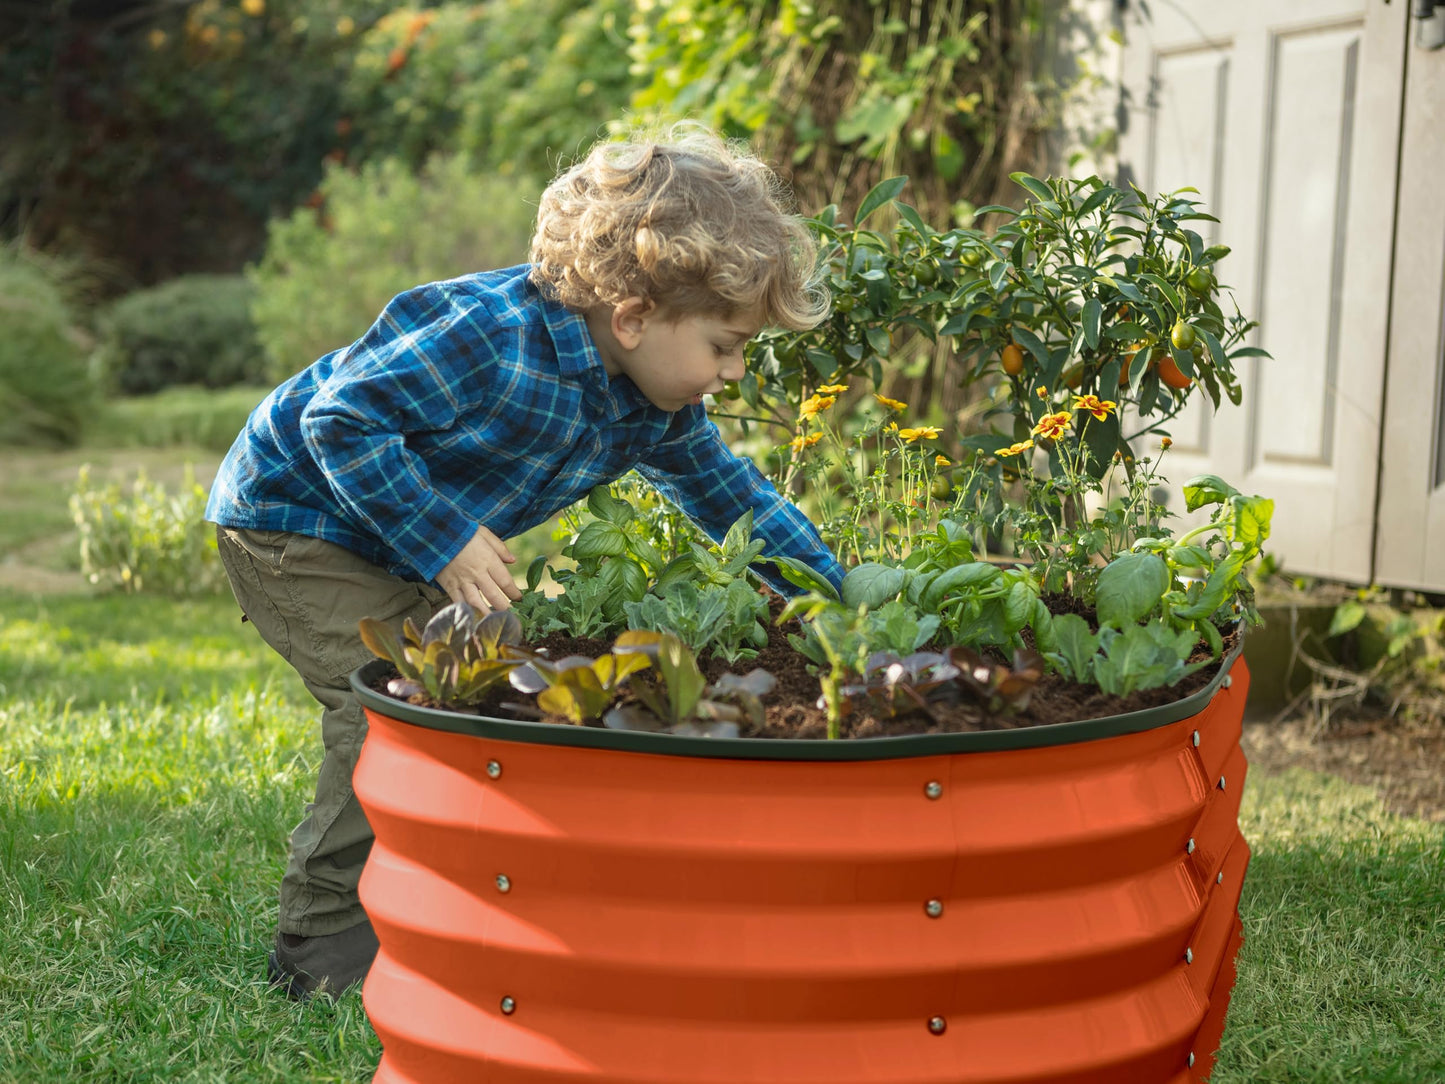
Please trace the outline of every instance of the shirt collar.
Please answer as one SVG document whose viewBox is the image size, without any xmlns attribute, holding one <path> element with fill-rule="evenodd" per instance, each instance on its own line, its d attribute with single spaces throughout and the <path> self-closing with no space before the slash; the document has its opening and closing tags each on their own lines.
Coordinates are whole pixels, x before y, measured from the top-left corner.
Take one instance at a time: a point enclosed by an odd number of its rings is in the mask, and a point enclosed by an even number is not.
<svg viewBox="0 0 1445 1084">
<path fill-rule="evenodd" d="M 607 373 L 600 353 L 592 337 L 584 316 L 542 296 L 535 284 L 528 279 L 526 285 L 527 292 L 534 297 L 554 347 L 560 376 L 586 381 L 610 400 L 605 412 L 609 418 L 621 417 L 640 408 L 666 414 L 650 403 L 626 375 L 611 376 Z"/>
</svg>

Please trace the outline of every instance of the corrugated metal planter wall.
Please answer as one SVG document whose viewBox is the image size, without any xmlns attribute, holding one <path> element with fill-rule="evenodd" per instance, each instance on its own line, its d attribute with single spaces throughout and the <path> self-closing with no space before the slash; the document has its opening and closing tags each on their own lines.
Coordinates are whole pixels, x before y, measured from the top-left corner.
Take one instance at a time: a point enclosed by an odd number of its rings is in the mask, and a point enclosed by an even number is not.
<svg viewBox="0 0 1445 1084">
<path fill-rule="evenodd" d="M 705 740 L 481 719 L 400 705 L 365 688 L 366 667 L 352 680 L 367 704 L 371 726 L 354 782 L 377 838 L 360 890 L 382 948 L 364 988 L 364 1003 L 384 1048 L 377 1082 L 903 1084 L 1182 1084 L 1207 1078 L 1222 1030 L 1242 930 L 1236 910 L 1249 853 L 1236 822 L 1246 762 L 1238 744 L 1248 675 L 1239 659 L 1206 689 L 1175 705 L 1133 715 L 1022 730 L 835 742 Z"/>
</svg>

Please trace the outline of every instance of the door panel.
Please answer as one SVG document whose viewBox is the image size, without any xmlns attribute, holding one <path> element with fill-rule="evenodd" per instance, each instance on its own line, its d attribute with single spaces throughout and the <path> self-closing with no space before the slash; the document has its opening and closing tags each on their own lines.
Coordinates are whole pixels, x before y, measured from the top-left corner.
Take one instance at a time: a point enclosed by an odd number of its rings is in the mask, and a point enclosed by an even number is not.
<svg viewBox="0 0 1445 1084">
<path fill-rule="evenodd" d="M 1163 468 L 1175 486 L 1199 471 L 1213 471 L 1240 488 L 1274 498 L 1277 507 L 1271 548 L 1291 570 L 1363 580 L 1370 575 L 1389 273 L 1389 248 L 1407 7 L 1401 0 L 1220 0 L 1209 4 L 1151 4 L 1152 20 L 1142 18 L 1135 3 L 1126 19 L 1125 86 L 1134 107 L 1120 147 L 1121 165 L 1149 193 L 1189 185 L 1199 189 L 1207 211 L 1221 219 L 1214 236 L 1234 249 L 1218 270 L 1244 312 L 1262 320 L 1249 342 L 1271 352 L 1273 360 L 1243 359 L 1239 371 L 1246 398 L 1239 409 L 1227 403 L 1208 421 L 1200 404 L 1172 425 L 1177 442 Z"/>
<path fill-rule="evenodd" d="M 1445 592 L 1445 202 L 1441 198 L 1441 178 L 1445 176 L 1445 49 L 1428 50 L 1413 46 L 1408 50 L 1395 267 L 1394 272 L 1376 569 L 1376 580 L 1383 584 Z"/>
</svg>

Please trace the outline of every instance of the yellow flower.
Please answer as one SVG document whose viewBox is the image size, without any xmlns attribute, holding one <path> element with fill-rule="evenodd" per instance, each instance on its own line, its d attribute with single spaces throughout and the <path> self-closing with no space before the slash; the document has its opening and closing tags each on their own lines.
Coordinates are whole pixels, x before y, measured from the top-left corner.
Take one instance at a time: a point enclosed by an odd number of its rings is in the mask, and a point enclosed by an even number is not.
<svg viewBox="0 0 1445 1084">
<path fill-rule="evenodd" d="M 883 432 L 892 433 L 899 433 L 899 428 L 895 422 L 889 422 L 884 428 Z"/>
<path fill-rule="evenodd" d="M 1034 443 L 1032 439 L 1027 439 L 1022 442 L 1014 444 L 1007 448 L 999 450 L 996 454 L 1000 457 L 1006 457 L 1020 454 L 1034 447 Z"/>
<path fill-rule="evenodd" d="M 1048 393 L 1046 387 L 1040 384 L 1036 389 L 1036 395 L 1042 400 L 1048 398 Z"/>
<path fill-rule="evenodd" d="M 819 395 L 832 396 L 840 394 L 848 390 L 848 385 L 823 385 L 818 390 Z"/>
<path fill-rule="evenodd" d="M 800 416 L 804 419 L 808 419 L 831 407 L 836 402 L 836 398 L 832 396 L 814 394 L 802 403 L 800 410 Z"/>
<path fill-rule="evenodd" d="M 935 465 L 940 467 L 951 466 L 951 461 L 945 456 L 940 454 L 935 457 Z"/>
<path fill-rule="evenodd" d="M 265 0 L 241 0 L 241 8 L 248 16 L 257 17 L 265 13 Z"/>
<path fill-rule="evenodd" d="M 1058 439 L 1071 425 L 1071 413 L 1067 411 L 1062 411 L 1045 415 L 1031 431 L 1035 435 L 1050 439 Z"/>
<path fill-rule="evenodd" d="M 151 30 L 147 37 L 148 43 L 153 50 L 159 50 L 165 45 L 168 39 L 167 33 L 163 30 L 157 28 Z"/>
<path fill-rule="evenodd" d="M 937 427 L 924 426 L 916 428 L 905 428 L 897 430 L 899 437 L 908 442 L 916 442 L 921 439 L 937 439 L 941 433 L 941 429 Z"/>
<path fill-rule="evenodd" d="M 882 405 L 891 411 L 899 412 L 907 409 L 907 404 L 901 401 L 876 394 L 874 394 L 874 398 Z"/>
<path fill-rule="evenodd" d="M 337 20 L 335 28 L 339 37 L 348 37 L 355 29 L 355 21 L 349 16 L 343 16 Z"/>
<path fill-rule="evenodd" d="M 1104 420 L 1115 409 L 1117 404 L 1113 401 L 1103 400 L 1092 394 L 1074 396 L 1074 410 L 1089 411 L 1097 420 Z"/>
<path fill-rule="evenodd" d="M 1161 450 L 1168 450 L 1172 445 L 1172 438 L 1165 436 L 1161 438 Z"/>
<path fill-rule="evenodd" d="M 819 442 L 822 436 L 822 433 L 815 433 L 805 436 L 801 435 L 792 439 L 790 446 L 794 452 L 800 452 L 805 448 Z"/>
</svg>

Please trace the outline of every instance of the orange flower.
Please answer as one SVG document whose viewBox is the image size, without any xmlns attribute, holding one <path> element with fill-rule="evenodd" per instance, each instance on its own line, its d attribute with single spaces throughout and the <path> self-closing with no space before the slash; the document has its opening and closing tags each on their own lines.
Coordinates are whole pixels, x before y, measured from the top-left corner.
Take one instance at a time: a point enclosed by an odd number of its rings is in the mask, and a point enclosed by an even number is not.
<svg viewBox="0 0 1445 1084">
<path fill-rule="evenodd" d="M 1025 441 L 1014 444 L 1007 448 L 999 450 L 996 454 L 1000 457 L 1006 457 L 1020 454 L 1034 447 L 1034 443 L 1032 439 L 1026 439 Z"/>
<path fill-rule="evenodd" d="M 1115 401 L 1101 400 L 1095 395 L 1074 395 L 1074 410 L 1089 411 L 1097 420 L 1104 420 L 1117 406 Z"/>
<path fill-rule="evenodd" d="M 1039 436 L 1049 439 L 1058 439 L 1070 427 L 1072 414 L 1066 410 L 1045 415 L 1031 431 L 1033 435 Z"/>
<path fill-rule="evenodd" d="M 1048 398 L 1048 393 L 1046 387 L 1040 384 L 1035 390 L 1036 395 L 1042 400 Z"/>
<path fill-rule="evenodd" d="M 907 403 L 877 394 L 873 396 L 878 402 L 891 411 L 898 412 L 907 409 Z"/>
<path fill-rule="evenodd" d="M 1165 436 L 1161 438 L 1161 450 L 1168 450 L 1172 445 L 1172 438 Z"/>
<path fill-rule="evenodd" d="M 937 427 L 924 426 L 916 428 L 905 428 L 897 430 L 899 437 L 908 442 L 912 443 L 922 439 L 937 439 L 941 434 L 941 429 Z"/>
<path fill-rule="evenodd" d="M 802 403 L 800 410 L 800 418 L 809 419 L 833 406 L 836 401 L 834 396 L 814 394 Z"/>
<path fill-rule="evenodd" d="M 848 385 L 844 384 L 838 385 L 827 385 L 821 386 L 818 390 L 819 395 L 838 395 L 848 390 Z"/>
<path fill-rule="evenodd" d="M 801 435 L 792 439 L 790 443 L 790 446 L 794 452 L 800 452 L 805 448 L 819 442 L 822 436 L 822 433 L 814 433 L 806 436 Z"/>
</svg>

